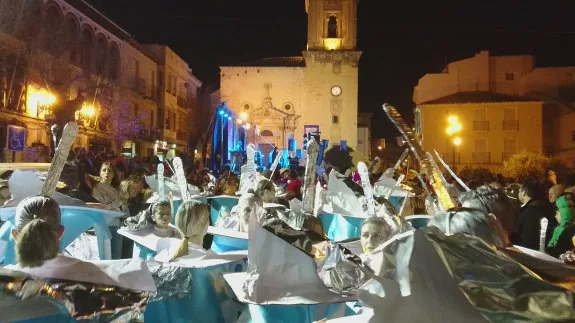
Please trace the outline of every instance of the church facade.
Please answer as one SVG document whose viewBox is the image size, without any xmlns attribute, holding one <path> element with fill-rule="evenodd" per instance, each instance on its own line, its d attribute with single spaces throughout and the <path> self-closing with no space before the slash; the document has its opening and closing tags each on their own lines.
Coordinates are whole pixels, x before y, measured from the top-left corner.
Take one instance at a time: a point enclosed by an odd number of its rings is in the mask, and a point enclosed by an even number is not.
<svg viewBox="0 0 575 323">
<path fill-rule="evenodd" d="M 268 58 L 231 66 L 220 66 L 220 98 L 236 116 L 235 122 L 242 123 L 247 130 L 245 135 L 248 143 L 287 148 L 289 143 L 294 139 L 298 148 L 302 148 L 304 135 L 310 132 L 319 131 L 322 139 L 328 139 L 330 145 L 339 144 L 341 140 L 345 140 L 348 147 L 356 148 L 357 144 L 358 99 L 358 63 L 362 52 L 356 50 L 357 20 L 357 5 L 359 0 L 305 0 L 305 6 L 308 16 L 308 36 L 307 49 L 302 52 L 302 56 Z"/>
</svg>

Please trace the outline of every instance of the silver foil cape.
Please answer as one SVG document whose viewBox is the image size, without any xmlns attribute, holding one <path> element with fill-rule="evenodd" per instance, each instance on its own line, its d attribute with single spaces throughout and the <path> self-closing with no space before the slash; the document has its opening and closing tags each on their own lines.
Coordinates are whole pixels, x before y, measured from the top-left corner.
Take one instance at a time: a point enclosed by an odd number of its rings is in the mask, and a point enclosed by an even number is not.
<svg viewBox="0 0 575 323">
<path fill-rule="evenodd" d="M 164 165 L 161 163 L 157 165 L 157 170 L 158 188 L 158 192 L 160 199 L 162 199 L 166 198 L 165 190 Z"/>
<path fill-rule="evenodd" d="M 17 272 L 0 271 L 0 297 L 3 302 L 12 300 L 16 303 L 11 308 L 10 316 L 19 315 L 19 319 L 27 319 L 38 318 L 58 314 L 65 315 L 64 308 L 74 320 L 89 320 L 107 322 L 132 322 L 140 320 L 143 316 L 150 297 L 150 293 L 130 290 L 120 287 L 54 279 L 46 279 L 40 280 L 22 276 L 17 276 Z M 30 300 L 41 303 L 53 305 L 59 310 L 43 312 L 38 310 L 41 306 L 30 309 L 28 304 Z"/>
<path fill-rule="evenodd" d="M 240 185 L 238 195 L 243 195 L 247 193 L 249 189 L 255 189 L 257 184 L 257 171 L 255 163 L 256 146 L 253 144 L 249 144 L 246 150 L 247 160 L 245 170 L 245 174 L 242 174 L 240 181 Z"/>
<path fill-rule="evenodd" d="M 192 271 L 188 268 L 152 261 L 148 261 L 147 264 L 155 283 L 157 289 L 157 293 L 150 301 L 157 301 L 166 298 L 171 298 L 176 297 L 181 298 L 187 295 L 191 289 L 192 281 Z"/>
<path fill-rule="evenodd" d="M 442 210 L 446 210 L 452 208 L 457 204 L 448 193 L 445 183 L 446 182 L 440 170 L 430 154 L 425 154 L 418 140 L 414 130 L 405 122 L 401 115 L 393 106 L 384 103 L 383 109 L 388 116 L 390 120 L 396 127 L 406 140 L 409 146 L 411 151 L 419 163 L 420 167 L 427 174 L 435 194 L 437 195 L 439 204 Z"/>
<path fill-rule="evenodd" d="M 452 236 L 446 236 L 434 227 L 428 227 L 423 230 L 427 241 L 433 246 L 437 254 L 428 257 L 438 256 L 466 298 L 484 317 L 493 322 L 575 322 L 575 305 L 572 291 L 575 285 L 575 270 L 562 264 L 544 261 L 521 253 L 514 255 L 506 250 L 498 252 L 479 238 L 463 234 L 456 234 Z"/>
<path fill-rule="evenodd" d="M 314 210 L 315 196 L 315 188 L 316 170 L 317 166 L 316 164 L 319 151 L 319 144 L 314 140 L 308 141 L 307 150 L 307 157 L 305 174 L 304 181 L 302 189 L 303 212 L 307 215 L 312 215 Z"/>
<path fill-rule="evenodd" d="M 324 285 L 332 291 L 341 295 L 355 295 L 356 291 L 368 280 L 361 268 L 362 264 L 360 258 L 347 249 L 330 240 L 325 249 L 326 254 L 324 258 L 317 263 L 317 272 Z"/>
<path fill-rule="evenodd" d="M 51 164 L 47 175 L 41 190 L 40 195 L 51 196 L 54 194 L 63 169 L 68 158 L 70 150 L 74 142 L 78 132 L 78 125 L 74 122 L 70 122 L 64 127 L 62 135 Z"/>
<path fill-rule="evenodd" d="M 369 171 L 365 163 L 359 162 L 357 165 L 358 172 L 360 176 L 362 188 L 363 188 L 364 194 L 366 200 L 367 212 L 369 216 L 375 216 L 376 212 L 375 205 L 375 201 L 373 195 L 373 190 L 369 178 Z"/>
<path fill-rule="evenodd" d="M 187 201 L 191 199 L 191 195 L 188 191 L 188 186 L 187 181 L 183 167 L 183 163 L 180 157 L 175 157 L 173 161 L 173 165 L 175 174 L 174 175 L 176 178 L 181 193 L 181 197 L 183 201 Z"/>
</svg>

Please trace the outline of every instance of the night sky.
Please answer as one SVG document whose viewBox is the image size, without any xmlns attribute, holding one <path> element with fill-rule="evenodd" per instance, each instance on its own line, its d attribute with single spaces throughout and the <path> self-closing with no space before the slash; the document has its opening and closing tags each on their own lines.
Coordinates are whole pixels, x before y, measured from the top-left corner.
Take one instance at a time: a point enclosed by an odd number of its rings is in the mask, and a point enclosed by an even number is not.
<svg viewBox="0 0 575 323">
<path fill-rule="evenodd" d="M 393 136 L 396 132 L 382 112 L 381 104 L 387 102 L 396 105 L 408 120 L 412 119 L 413 104 L 412 99 L 413 88 L 423 74 L 440 72 L 449 62 L 469 57 L 482 50 L 490 50 L 492 55 L 531 54 L 536 57 L 537 66 L 575 65 L 575 0 L 561 1 L 543 0 L 421 1 L 360 0 L 358 12 L 358 48 L 363 51 L 359 72 L 359 111 L 375 112 L 374 124 L 383 126 L 374 127 L 373 137 Z M 297 56 L 306 46 L 307 18 L 303 0 L 207 0 L 94 0 L 90 2 L 127 30 L 141 43 L 162 43 L 168 45 L 190 64 L 195 75 L 205 83 L 219 87 L 218 66 L 273 56 Z"/>
</svg>

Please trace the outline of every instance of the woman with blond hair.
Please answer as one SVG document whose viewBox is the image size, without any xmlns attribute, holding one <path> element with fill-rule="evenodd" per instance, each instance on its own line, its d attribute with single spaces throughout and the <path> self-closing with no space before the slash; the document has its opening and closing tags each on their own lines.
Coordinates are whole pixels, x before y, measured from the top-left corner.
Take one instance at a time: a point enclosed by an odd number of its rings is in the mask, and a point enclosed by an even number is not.
<svg viewBox="0 0 575 323">
<path fill-rule="evenodd" d="M 207 251 L 203 247 L 203 241 L 208 229 L 209 223 L 210 213 L 208 205 L 195 200 L 191 200 L 183 203 L 179 208 L 176 215 L 175 225 L 181 239 L 169 239 L 171 240 L 166 249 L 158 250 L 158 255 L 155 259 L 161 261 L 171 262 L 181 258 L 195 258 L 206 255 Z"/>
</svg>

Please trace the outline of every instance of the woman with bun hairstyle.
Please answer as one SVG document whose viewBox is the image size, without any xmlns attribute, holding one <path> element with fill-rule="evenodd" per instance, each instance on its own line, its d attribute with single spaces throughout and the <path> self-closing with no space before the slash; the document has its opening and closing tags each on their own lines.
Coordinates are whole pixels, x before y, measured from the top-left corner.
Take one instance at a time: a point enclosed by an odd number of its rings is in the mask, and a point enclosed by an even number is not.
<svg viewBox="0 0 575 323">
<path fill-rule="evenodd" d="M 60 245 L 60 240 L 64 232 L 64 228 L 61 224 L 61 211 L 57 202 L 48 196 L 33 196 L 22 200 L 16 208 L 14 227 L 11 233 L 15 241 L 15 247 L 17 264 L 4 267 L 5 269 L 14 270 L 40 278 L 55 279 L 62 279 L 99 284 L 122 286 L 122 282 L 114 280 L 111 274 L 105 273 L 110 263 L 101 268 L 94 263 L 59 255 Z M 131 268 L 138 268 L 121 276 L 128 281 L 143 281 L 148 282 L 153 281 L 145 263 L 131 264 Z"/>
</svg>

